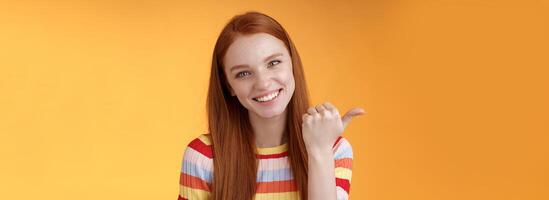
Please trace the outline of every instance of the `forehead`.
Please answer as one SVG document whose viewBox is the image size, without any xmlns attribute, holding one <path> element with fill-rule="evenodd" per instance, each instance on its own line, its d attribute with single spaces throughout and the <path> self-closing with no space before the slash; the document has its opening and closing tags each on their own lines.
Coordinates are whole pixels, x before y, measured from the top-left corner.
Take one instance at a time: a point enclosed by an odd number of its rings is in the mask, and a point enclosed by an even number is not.
<svg viewBox="0 0 549 200">
<path fill-rule="evenodd" d="M 235 40 L 229 47 L 226 53 L 224 60 L 224 66 L 227 68 L 235 65 L 246 64 L 250 65 L 258 64 L 262 63 L 264 58 L 269 56 L 275 53 L 282 53 L 284 57 L 289 55 L 288 51 L 285 46 L 284 42 L 273 36 L 269 34 L 265 33 L 257 33 L 255 34 L 238 36 Z"/>
</svg>

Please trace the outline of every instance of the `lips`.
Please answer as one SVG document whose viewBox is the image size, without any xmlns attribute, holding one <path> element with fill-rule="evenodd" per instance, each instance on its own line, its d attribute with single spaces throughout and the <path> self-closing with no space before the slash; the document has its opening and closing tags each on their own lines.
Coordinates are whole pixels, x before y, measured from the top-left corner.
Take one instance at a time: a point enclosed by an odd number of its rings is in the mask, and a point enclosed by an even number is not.
<svg viewBox="0 0 549 200">
<path fill-rule="evenodd" d="M 270 101 L 277 98 L 280 93 L 282 90 L 282 88 L 279 89 L 270 91 L 262 94 L 256 97 L 252 98 L 254 100 L 259 102 L 263 102 Z"/>
</svg>

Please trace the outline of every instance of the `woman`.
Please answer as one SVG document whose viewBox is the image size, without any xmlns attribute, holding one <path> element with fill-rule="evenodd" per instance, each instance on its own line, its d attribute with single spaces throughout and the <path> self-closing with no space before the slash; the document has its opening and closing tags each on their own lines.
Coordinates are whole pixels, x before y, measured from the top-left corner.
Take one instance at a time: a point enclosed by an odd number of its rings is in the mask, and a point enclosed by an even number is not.
<svg viewBox="0 0 549 200">
<path fill-rule="evenodd" d="M 335 107 L 329 102 L 310 108 L 302 65 L 297 51 L 288 34 L 278 22 L 266 15 L 254 11 L 233 17 L 224 28 L 217 40 L 213 54 L 207 104 L 209 134 L 205 134 L 190 142 L 184 154 L 180 179 L 180 190 L 179 199 L 280 199 L 348 199 L 351 175 L 352 149 L 348 141 L 341 137 L 342 132 L 352 117 L 365 113 L 362 109 L 354 108 L 341 117 Z"/>
</svg>

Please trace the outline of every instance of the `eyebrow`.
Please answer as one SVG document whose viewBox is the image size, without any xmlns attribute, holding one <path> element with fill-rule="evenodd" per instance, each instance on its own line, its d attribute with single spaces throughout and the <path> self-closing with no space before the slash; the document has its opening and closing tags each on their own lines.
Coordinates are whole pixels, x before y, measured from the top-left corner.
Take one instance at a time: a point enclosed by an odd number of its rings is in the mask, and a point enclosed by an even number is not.
<svg viewBox="0 0 549 200">
<path fill-rule="evenodd" d="M 241 65 L 236 65 L 230 68 L 230 72 L 231 72 L 237 69 L 242 68 L 249 67 L 249 65 L 245 64 L 239 64 Z M 266 62 L 271 59 L 276 57 L 284 55 L 281 53 L 275 53 L 267 57 L 262 61 L 265 62 Z"/>
</svg>

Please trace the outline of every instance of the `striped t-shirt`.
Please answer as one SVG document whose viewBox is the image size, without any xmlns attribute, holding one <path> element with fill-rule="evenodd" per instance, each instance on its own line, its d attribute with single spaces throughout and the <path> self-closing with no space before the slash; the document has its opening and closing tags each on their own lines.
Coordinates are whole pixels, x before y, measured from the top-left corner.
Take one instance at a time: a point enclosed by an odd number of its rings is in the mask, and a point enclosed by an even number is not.
<svg viewBox="0 0 549 200">
<path fill-rule="evenodd" d="M 279 146 L 267 148 L 257 148 L 257 157 L 259 161 L 256 183 L 256 192 L 254 198 L 256 200 L 287 200 L 300 199 L 295 182 L 293 178 L 287 150 L 289 145 L 287 143 Z M 189 143 L 186 149 L 183 157 L 180 178 L 178 200 L 200 200 L 209 199 L 211 195 L 211 185 L 213 178 L 213 153 L 211 139 L 208 134 L 203 134 Z M 352 172 L 352 160 L 353 156 L 352 147 L 346 139 L 339 137 L 333 148 L 334 155 L 337 198 L 339 200 L 348 199 Z"/>
</svg>

